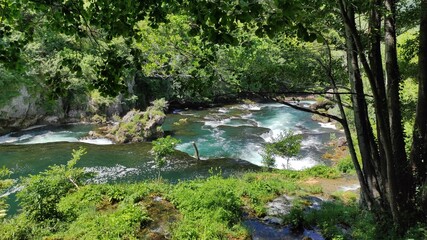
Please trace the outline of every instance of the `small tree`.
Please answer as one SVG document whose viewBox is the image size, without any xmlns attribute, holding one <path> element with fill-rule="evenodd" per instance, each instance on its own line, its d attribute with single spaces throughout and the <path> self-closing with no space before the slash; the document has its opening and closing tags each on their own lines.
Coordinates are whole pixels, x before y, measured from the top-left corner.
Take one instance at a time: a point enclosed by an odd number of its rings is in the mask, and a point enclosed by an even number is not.
<svg viewBox="0 0 427 240">
<path fill-rule="evenodd" d="M 276 163 L 275 162 L 275 156 L 279 156 L 287 159 L 286 169 L 289 167 L 289 159 L 299 154 L 301 146 L 302 136 L 293 134 L 290 130 L 289 132 L 280 134 L 276 139 L 275 137 L 271 143 L 267 143 L 264 147 L 264 152 L 262 156 L 263 157 L 262 164 L 268 168 L 275 167 Z"/>
<path fill-rule="evenodd" d="M 151 153 L 154 157 L 155 162 L 157 170 L 158 170 L 158 179 L 160 179 L 160 175 L 161 169 L 165 166 L 167 161 L 167 157 L 172 155 L 174 152 L 174 148 L 180 141 L 180 140 L 167 136 L 168 137 L 160 138 L 152 142 L 153 146 L 151 152 Z"/>
</svg>

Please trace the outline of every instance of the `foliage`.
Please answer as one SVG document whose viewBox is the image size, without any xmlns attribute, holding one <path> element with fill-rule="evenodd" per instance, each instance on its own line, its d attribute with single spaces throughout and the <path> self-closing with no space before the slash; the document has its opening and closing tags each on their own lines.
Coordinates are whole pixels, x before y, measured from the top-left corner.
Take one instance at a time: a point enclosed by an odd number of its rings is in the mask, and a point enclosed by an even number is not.
<svg viewBox="0 0 427 240">
<path fill-rule="evenodd" d="M 162 98 L 151 102 L 152 106 L 147 107 L 145 112 L 135 109 L 128 112 L 123 118 L 119 120 L 119 123 L 111 127 L 107 132 L 109 134 L 114 135 L 115 142 L 119 143 L 140 142 L 149 140 L 153 139 L 157 137 L 163 136 L 163 131 L 161 127 L 166 116 L 164 112 L 167 108 L 168 105 L 166 100 Z"/>
<path fill-rule="evenodd" d="M 114 211 L 97 211 L 94 209 L 88 209 L 80 215 L 79 215 L 77 219 L 71 223 L 67 231 L 56 236 L 58 237 L 65 236 L 68 238 L 91 239 L 97 239 L 101 238 L 110 239 L 133 239 L 140 225 L 142 225 L 150 221 L 150 218 L 148 217 L 143 205 L 139 204 L 123 203 L 118 205 Z"/>
<path fill-rule="evenodd" d="M 86 152 L 85 148 L 81 148 L 73 151 L 71 160 L 67 162 L 67 165 L 53 166 L 49 167 L 49 169 L 36 175 L 31 175 L 28 177 L 22 179 L 23 190 L 18 193 L 17 196 L 25 214 L 30 220 L 34 221 L 55 220 L 59 220 L 63 217 L 56 207 L 61 198 L 68 194 L 71 191 L 78 189 L 79 186 L 83 184 L 84 180 L 87 175 L 82 168 L 75 167 L 76 164 Z"/>
<path fill-rule="evenodd" d="M 345 173 L 353 173 L 355 172 L 355 168 L 353 164 L 352 160 L 350 156 L 348 156 L 340 160 L 339 161 L 336 165 L 336 167 L 340 172 Z"/>
<path fill-rule="evenodd" d="M 284 157 L 288 159 L 295 156 L 299 153 L 301 147 L 302 135 L 295 135 L 291 132 L 286 132 L 288 133 L 281 134 L 270 143 L 267 143 L 264 147 L 264 151 L 263 158 L 262 162 L 264 166 L 269 168 L 275 166 L 275 161 L 274 156 Z"/>
<path fill-rule="evenodd" d="M 375 221 L 372 215 L 365 211 L 358 209 L 357 205 L 347 205 L 337 202 L 339 203 L 323 203 L 321 209 L 317 211 L 311 211 L 303 215 L 303 221 L 305 225 L 311 226 L 315 225 L 319 227 L 323 236 L 328 239 L 378 239 Z M 351 231 L 347 231 L 349 227 L 352 227 Z"/>
<path fill-rule="evenodd" d="M 156 181 L 144 182 L 133 184 L 97 184 L 81 186 L 77 191 L 70 191 L 61 197 L 56 204 L 56 212 L 62 218 L 54 220 L 38 220 L 29 218 L 25 210 L 16 216 L 3 221 L 0 230 L 1 239 L 137 239 L 147 229 L 151 228 L 150 224 L 169 212 L 153 210 L 152 198 L 161 197 L 165 201 L 170 202 L 180 215 L 170 227 L 172 239 L 244 239 L 249 237 L 249 233 L 243 226 L 241 217 L 243 208 L 249 213 L 260 217 L 264 215 L 266 203 L 283 194 L 290 196 L 304 196 L 318 192 L 318 187 L 308 188 L 300 185 L 300 180 L 315 177 L 308 175 L 314 173 L 317 177 L 328 171 L 310 170 L 299 171 L 283 170 L 276 170 L 272 172 L 251 172 L 238 176 L 223 178 L 218 174 L 205 179 L 190 180 L 172 184 Z M 306 204 L 304 200 L 295 201 L 290 215 L 285 219 L 287 223 L 297 226 L 311 227 L 316 226 L 327 239 L 349 238 L 358 239 L 381 239 L 378 227 L 371 214 L 358 208 L 355 201 L 346 201 L 356 197 L 355 193 L 349 197 L 342 193 L 335 193 L 336 202 L 325 202 L 320 210 L 304 211 Z M 407 236 L 415 238 L 424 234 L 425 225 L 420 224 L 417 228 L 412 229 Z M 385 235 L 381 237 L 385 239 L 393 235 Z M 318 169 L 328 168 L 324 166 Z"/>
<path fill-rule="evenodd" d="M 160 173 L 161 169 L 165 166 L 167 162 L 167 158 L 171 156 L 175 151 L 174 147 L 180 142 L 180 140 L 173 138 L 169 136 L 165 136 L 167 137 L 157 139 L 152 142 L 153 146 L 151 152 L 154 157 L 159 176 L 160 178 Z"/>
<path fill-rule="evenodd" d="M 268 151 L 265 152 L 261 154 L 262 158 L 262 160 L 261 162 L 264 167 L 268 169 L 276 167 L 276 161 L 274 156 L 272 152 Z"/>
<path fill-rule="evenodd" d="M 184 219 L 175 229 L 174 237 L 178 239 L 219 239 L 224 238 L 228 235 L 233 236 L 232 227 L 237 224 L 241 214 L 241 200 L 234 190 L 235 186 L 235 180 L 228 181 L 214 176 L 204 181 L 196 181 L 185 183 L 180 183 L 172 193 L 172 202 L 176 204 L 177 208 L 184 214 Z"/>
<path fill-rule="evenodd" d="M 3 196 L 3 191 L 9 188 L 13 184 L 13 180 L 8 178 L 12 172 L 8 169 L 4 167 L 3 167 L 1 168 L 0 169 L 0 212 L 0 219 L 6 216 L 7 205 L 5 204 L 2 194 Z"/>
</svg>

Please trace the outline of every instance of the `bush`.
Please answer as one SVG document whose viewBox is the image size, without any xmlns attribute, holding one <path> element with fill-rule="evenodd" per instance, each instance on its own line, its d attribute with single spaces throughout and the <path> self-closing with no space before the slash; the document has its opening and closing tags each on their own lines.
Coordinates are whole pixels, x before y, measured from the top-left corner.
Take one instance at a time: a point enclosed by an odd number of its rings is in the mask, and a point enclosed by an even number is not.
<svg viewBox="0 0 427 240">
<path fill-rule="evenodd" d="M 305 174 L 312 177 L 327 178 L 332 179 L 340 177 L 341 175 L 337 170 L 337 169 L 323 165 L 319 165 L 303 170 L 304 174 Z"/>
<path fill-rule="evenodd" d="M 158 176 L 160 179 L 160 172 L 162 168 L 163 168 L 167 161 L 167 157 L 171 156 L 175 151 L 174 148 L 180 141 L 180 140 L 168 136 L 164 138 L 160 138 L 152 142 L 153 146 L 151 150 L 151 153 L 154 157 L 155 162 L 158 170 Z"/>
<path fill-rule="evenodd" d="M 81 148 L 78 150 L 73 150 L 72 159 L 65 165 L 56 166 L 56 165 L 49 167 L 49 169 L 37 175 L 31 175 L 28 177 L 22 179 L 23 186 L 23 190 L 17 194 L 18 200 L 19 200 L 24 212 L 29 219 L 35 221 L 54 220 L 58 220 L 62 218 L 61 214 L 57 209 L 57 204 L 61 198 L 68 194 L 72 190 L 78 189 L 87 175 L 82 168 L 76 168 L 75 165 L 86 152 L 85 148 Z"/>
<path fill-rule="evenodd" d="M 81 188 L 77 191 L 62 198 L 58 205 L 58 210 L 65 216 L 69 225 L 65 231 L 56 234 L 55 237 L 69 239 L 135 239 L 142 228 L 152 221 L 145 207 L 145 198 L 152 194 L 161 195 L 168 191 L 169 185 L 157 183 L 122 184 L 88 185 Z M 154 216 L 159 218 L 162 216 Z"/>
<path fill-rule="evenodd" d="M 376 224 L 372 215 L 359 209 L 356 204 L 345 205 L 341 203 L 325 202 L 320 210 L 308 212 L 304 216 L 304 224 L 311 226 L 318 226 L 323 236 L 327 239 L 379 239 L 376 235 Z"/>
<path fill-rule="evenodd" d="M 68 239 L 137 239 L 134 237 L 140 226 L 147 222 L 151 221 L 142 205 L 136 204 L 127 204 L 123 203 L 118 205 L 117 209 L 110 211 L 97 211 L 93 208 L 85 211 L 73 222 L 70 225 L 68 231 L 57 235 L 59 237 L 66 237 Z"/>
<path fill-rule="evenodd" d="M 4 195 L 3 194 L 3 191 L 13 185 L 13 180 L 8 178 L 12 172 L 6 168 L 4 167 L 2 168 L 0 168 L 0 196 Z M 5 197 L 0 197 L 0 219 L 6 216 L 6 213 L 7 205 L 3 199 L 1 199 Z"/>
<path fill-rule="evenodd" d="M 173 234 L 176 239 L 223 239 L 230 235 L 236 235 L 232 230 L 234 226 L 238 223 L 241 215 L 241 210 L 242 202 L 236 192 L 236 179 L 225 179 L 215 176 L 205 180 L 198 180 L 179 183 L 171 194 L 172 201 L 184 216 L 183 222 L 178 223 Z"/>
<path fill-rule="evenodd" d="M 348 156 L 342 159 L 337 163 L 336 167 L 340 172 L 345 173 L 351 173 L 355 172 L 355 168 L 354 165 L 350 156 Z"/>
</svg>

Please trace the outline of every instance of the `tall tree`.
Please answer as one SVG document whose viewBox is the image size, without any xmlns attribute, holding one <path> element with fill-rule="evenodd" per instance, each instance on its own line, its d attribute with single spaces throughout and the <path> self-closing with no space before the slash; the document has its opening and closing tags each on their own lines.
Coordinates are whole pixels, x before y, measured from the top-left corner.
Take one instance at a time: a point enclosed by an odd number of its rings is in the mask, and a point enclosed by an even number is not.
<svg viewBox="0 0 427 240">
<path fill-rule="evenodd" d="M 424 192 L 420 205 L 424 207 L 425 214 L 427 214 L 427 165 L 427 111 L 426 107 L 427 101 L 427 0 L 421 0 L 421 10 L 420 33 L 419 40 L 420 38 L 419 56 L 419 73 L 418 77 L 419 83 L 418 102 L 417 106 L 415 123 L 413 133 L 413 141 L 410 158 L 412 163 L 412 166 L 415 172 L 415 180 L 418 185 L 424 186 L 424 189 L 420 188 L 421 192 Z"/>
</svg>

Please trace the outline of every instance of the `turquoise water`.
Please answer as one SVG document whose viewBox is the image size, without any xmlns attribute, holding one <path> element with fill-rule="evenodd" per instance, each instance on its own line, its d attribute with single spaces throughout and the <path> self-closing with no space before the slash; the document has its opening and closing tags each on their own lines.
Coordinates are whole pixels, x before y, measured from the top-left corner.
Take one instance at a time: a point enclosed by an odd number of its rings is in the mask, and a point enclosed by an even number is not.
<svg viewBox="0 0 427 240">
<path fill-rule="evenodd" d="M 181 140 L 173 157 L 169 159 L 167 166 L 162 171 L 162 178 L 174 182 L 183 179 L 190 179 L 209 176 L 209 169 L 220 169 L 224 175 L 234 174 L 241 171 L 256 170 L 261 163 L 261 153 L 263 145 L 282 132 L 291 130 L 304 136 L 300 155 L 288 162 L 280 158 L 276 159 L 278 168 L 302 169 L 318 164 L 325 164 L 321 157 L 325 151 L 324 143 L 330 139 L 329 133 L 341 134 L 330 126 L 320 124 L 311 120 L 311 115 L 279 104 L 258 104 L 248 105 L 242 104 L 202 110 L 177 111 L 168 115 L 163 127 L 165 132 Z M 157 172 L 153 159 L 150 153 L 151 143 L 141 143 L 116 145 L 107 139 L 85 140 L 89 131 L 93 130 L 98 126 L 90 125 L 65 125 L 63 126 L 37 126 L 18 132 L 0 136 L 0 167 L 5 166 L 13 172 L 11 177 L 16 180 L 16 184 L 4 193 L 0 193 L 0 197 L 8 196 L 12 212 L 16 211 L 17 207 L 13 197 L 14 193 L 20 189 L 19 178 L 31 174 L 36 174 L 55 164 L 65 164 L 71 157 L 72 149 L 78 149 L 81 145 L 87 149 L 87 153 L 77 165 L 89 172 L 94 172 L 98 175 L 90 181 L 97 183 L 108 182 L 133 182 L 156 178 Z M 193 141 L 197 144 L 201 157 L 205 161 L 197 161 L 192 157 L 194 150 L 192 145 Z"/>
<path fill-rule="evenodd" d="M 203 110 L 177 111 L 166 119 L 164 129 L 182 141 L 176 149 L 194 155 L 193 141 L 198 146 L 201 157 L 206 159 L 214 157 L 225 157 L 242 159 L 257 165 L 261 165 L 262 146 L 267 142 L 271 141 L 282 133 L 290 131 L 303 135 L 302 148 L 299 156 L 291 159 L 276 158 L 277 168 L 301 169 L 326 163 L 321 156 L 327 151 L 324 143 L 330 140 L 330 133 L 342 134 L 329 124 L 321 124 L 312 120 L 310 114 L 276 103 L 268 104 L 252 104 L 232 105 L 224 107 Z M 308 101 L 302 104 L 309 104 Z"/>
</svg>

